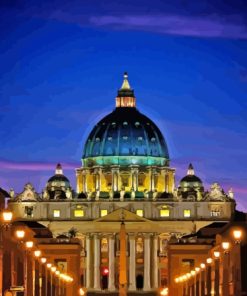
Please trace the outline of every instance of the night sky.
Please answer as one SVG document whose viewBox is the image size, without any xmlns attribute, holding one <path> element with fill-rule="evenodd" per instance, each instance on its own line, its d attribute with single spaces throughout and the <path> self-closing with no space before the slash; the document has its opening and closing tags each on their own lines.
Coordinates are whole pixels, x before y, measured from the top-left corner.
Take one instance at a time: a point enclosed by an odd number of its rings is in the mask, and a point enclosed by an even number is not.
<svg viewBox="0 0 247 296">
<path fill-rule="evenodd" d="M 123 72 L 128 71 L 130 84 L 135 90 L 138 109 L 153 119 L 163 132 L 167 142 L 171 159 L 171 166 L 176 168 L 177 181 L 185 174 L 189 163 L 193 163 L 196 173 L 203 181 L 207 190 L 212 182 L 218 182 L 227 192 L 232 186 L 238 203 L 238 209 L 247 211 L 247 23 L 247 4 L 245 0 L 206 1 L 202 0 L 173 0 L 169 1 L 145 0 L 63 1 L 15 0 L 0 0 L 0 176 L 0 187 L 9 190 L 12 186 L 16 192 L 21 192 L 25 183 L 31 182 L 40 193 L 47 180 L 53 174 L 56 163 L 61 162 L 67 175 L 75 188 L 75 168 L 80 166 L 83 147 L 86 138 L 95 123 L 114 108 L 117 89 L 121 86 Z"/>
</svg>

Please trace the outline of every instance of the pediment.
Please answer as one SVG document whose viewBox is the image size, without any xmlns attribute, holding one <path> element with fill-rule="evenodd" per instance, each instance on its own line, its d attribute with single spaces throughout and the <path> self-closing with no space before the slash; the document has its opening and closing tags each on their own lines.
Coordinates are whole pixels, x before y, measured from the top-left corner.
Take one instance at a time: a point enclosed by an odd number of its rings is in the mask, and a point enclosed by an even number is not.
<svg viewBox="0 0 247 296">
<path fill-rule="evenodd" d="M 112 212 L 105 216 L 95 220 L 95 222 L 122 222 L 120 221 L 124 220 L 124 222 L 151 222 L 151 221 L 145 218 L 139 216 L 134 213 L 127 210 L 123 208 L 121 208 Z"/>
</svg>

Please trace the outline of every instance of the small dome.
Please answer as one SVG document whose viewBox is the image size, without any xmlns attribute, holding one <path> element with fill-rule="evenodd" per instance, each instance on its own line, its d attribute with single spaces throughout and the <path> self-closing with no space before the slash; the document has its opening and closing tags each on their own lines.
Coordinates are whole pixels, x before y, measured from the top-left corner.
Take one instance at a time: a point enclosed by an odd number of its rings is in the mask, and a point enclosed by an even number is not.
<svg viewBox="0 0 247 296">
<path fill-rule="evenodd" d="M 57 164 L 55 172 L 55 175 L 54 175 L 48 179 L 48 181 L 47 186 L 51 186 L 62 187 L 70 187 L 70 182 L 67 177 L 63 175 L 63 172 L 61 164 Z"/>
<path fill-rule="evenodd" d="M 73 195 L 72 188 L 71 190 L 70 182 L 67 177 L 63 175 L 63 172 L 61 164 L 57 164 L 55 172 L 55 175 L 50 178 L 49 179 L 43 194 L 43 198 L 46 199 L 71 199 Z"/>
<path fill-rule="evenodd" d="M 179 188 L 183 191 L 185 191 L 193 188 L 193 189 L 197 190 L 199 189 L 203 189 L 203 184 L 200 178 L 195 175 L 194 169 L 192 165 L 193 164 L 189 164 L 188 171 L 187 170 L 187 175 L 180 180 L 180 184 Z"/>
<path fill-rule="evenodd" d="M 142 165 L 169 165 L 169 156 L 166 142 L 161 132 L 154 122 L 137 110 L 136 107 L 134 92 L 129 85 L 127 73 L 124 73 L 124 82 L 118 93 L 116 100 L 116 109 L 111 113 L 98 122 L 89 135 L 84 148 L 83 157 L 84 165 L 89 166 L 97 164 L 102 165 L 112 165 L 116 164 L 123 165 L 137 164 Z"/>
</svg>

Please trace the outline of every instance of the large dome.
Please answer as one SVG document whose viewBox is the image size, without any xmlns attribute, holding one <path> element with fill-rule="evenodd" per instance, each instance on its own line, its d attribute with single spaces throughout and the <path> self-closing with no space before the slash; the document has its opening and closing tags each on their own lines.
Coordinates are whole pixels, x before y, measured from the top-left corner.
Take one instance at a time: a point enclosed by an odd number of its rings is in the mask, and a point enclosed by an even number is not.
<svg viewBox="0 0 247 296">
<path fill-rule="evenodd" d="M 100 165 L 112 165 L 116 164 L 125 165 L 133 164 L 146 165 L 168 165 L 169 157 L 167 146 L 164 138 L 158 127 L 149 118 L 138 111 L 135 106 L 135 99 L 133 90 L 130 87 L 127 79 L 127 75 L 125 74 L 122 88 L 118 91 L 118 95 L 116 100 L 117 106 L 115 110 L 97 123 L 89 135 L 84 148 L 83 161 L 85 166 Z"/>
</svg>

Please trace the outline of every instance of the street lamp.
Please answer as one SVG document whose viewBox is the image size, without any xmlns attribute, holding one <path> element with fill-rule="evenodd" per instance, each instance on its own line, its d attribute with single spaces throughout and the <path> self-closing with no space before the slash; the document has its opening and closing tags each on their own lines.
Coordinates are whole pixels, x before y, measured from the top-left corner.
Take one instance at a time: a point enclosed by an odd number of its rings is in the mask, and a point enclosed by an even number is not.
<svg viewBox="0 0 247 296">
<path fill-rule="evenodd" d="M 235 240 L 236 243 L 240 243 L 241 242 L 242 232 L 241 230 L 234 230 L 233 232 L 233 236 Z"/>
<path fill-rule="evenodd" d="M 220 255 L 220 252 L 219 251 L 215 251 L 213 252 L 215 259 L 219 259 Z"/>
<path fill-rule="evenodd" d="M 43 279 L 42 275 L 43 271 L 42 272 L 43 267 L 47 260 L 45 257 L 42 257 L 40 260 L 41 264 L 39 266 L 39 295 L 41 296 L 42 294 Z M 47 277 L 45 277 L 45 278 L 47 282 Z M 46 285 L 45 286 L 46 288 Z"/>
<path fill-rule="evenodd" d="M 212 276 L 212 272 L 211 274 L 212 269 L 212 265 L 213 259 L 210 257 L 206 259 L 207 266 L 206 275 L 206 286 L 207 294 L 210 295 L 212 287 L 212 280 L 211 282 Z"/>
<path fill-rule="evenodd" d="M 16 238 L 20 240 L 24 238 L 25 236 L 25 231 L 23 230 L 16 230 L 15 233 Z"/>
<path fill-rule="evenodd" d="M 33 248 L 34 243 L 32 242 L 34 241 L 26 241 L 25 244 L 25 248 L 24 257 L 25 255 L 24 262 L 24 294 L 25 296 L 29 295 L 26 293 L 28 293 L 27 288 L 27 273 L 28 273 L 27 269 L 27 265 L 28 251 Z"/>
<path fill-rule="evenodd" d="M 34 244 L 33 241 L 27 241 L 26 240 L 25 245 L 27 249 L 31 249 L 32 248 Z"/>
<path fill-rule="evenodd" d="M 214 270 L 215 274 L 214 285 L 214 290 L 215 296 L 219 296 L 219 288 L 220 284 L 219 275 L 219 263 L 220 253 L 219 251 L 215 251 L 213 252 L 215 259 L 215 265 Z"/>
<path fill-rule="evenodd" d="M 51 294 L 50 292 L 51 296 L 53 295 L 53 278 L 52 274 L 56 272 L 56 267 L 55 266 L 51 266 Z M 55 278 L 54 279 L 55 281 Z"/>
<path fill-rule="evenodd" d="M 224 253 L 227 253 L 230 247 L 230 243 L 228 242 L 222 242 L 222 244 L 221 245 L 224 251 Z"/>
<path fill-rule="evenodd" d="M 235 243 L 235 245 L 233 249 L 234 267 L 234 283 L 233 288 L 234 286 L 234 295 L 240 295 L 241 293 L 241 246 L 242 230 L 238 229 L 234 229 L 236 230 L 233 230 L 233 236 Z"/>
<path fill-rule="evenodd" d="M 3 232 L 2 228 L 4 228 L 6 231 L 11 224 L 11 222 L 13 217 L 13 213 L 10 211 L 6 209 L 2 211 L 1 212 L 1 219 L 0 224 L 1 222 L 0 236 L 0 270 L 2 270 L 4 269 L 3 264 L 3 254 L 4 250 L 3 237 Z M 0 277 L 0 295 L 3 289 L 3 284 L 2 277 Z"/>
<path fill-rule="evenodd" d="M 2 218 L 4 225 L 5 223 L 9 225 L 11 222 L 13 218 L 13 213 L 9 210 L 3 210 L 2 213 Z"/>
</svg>

